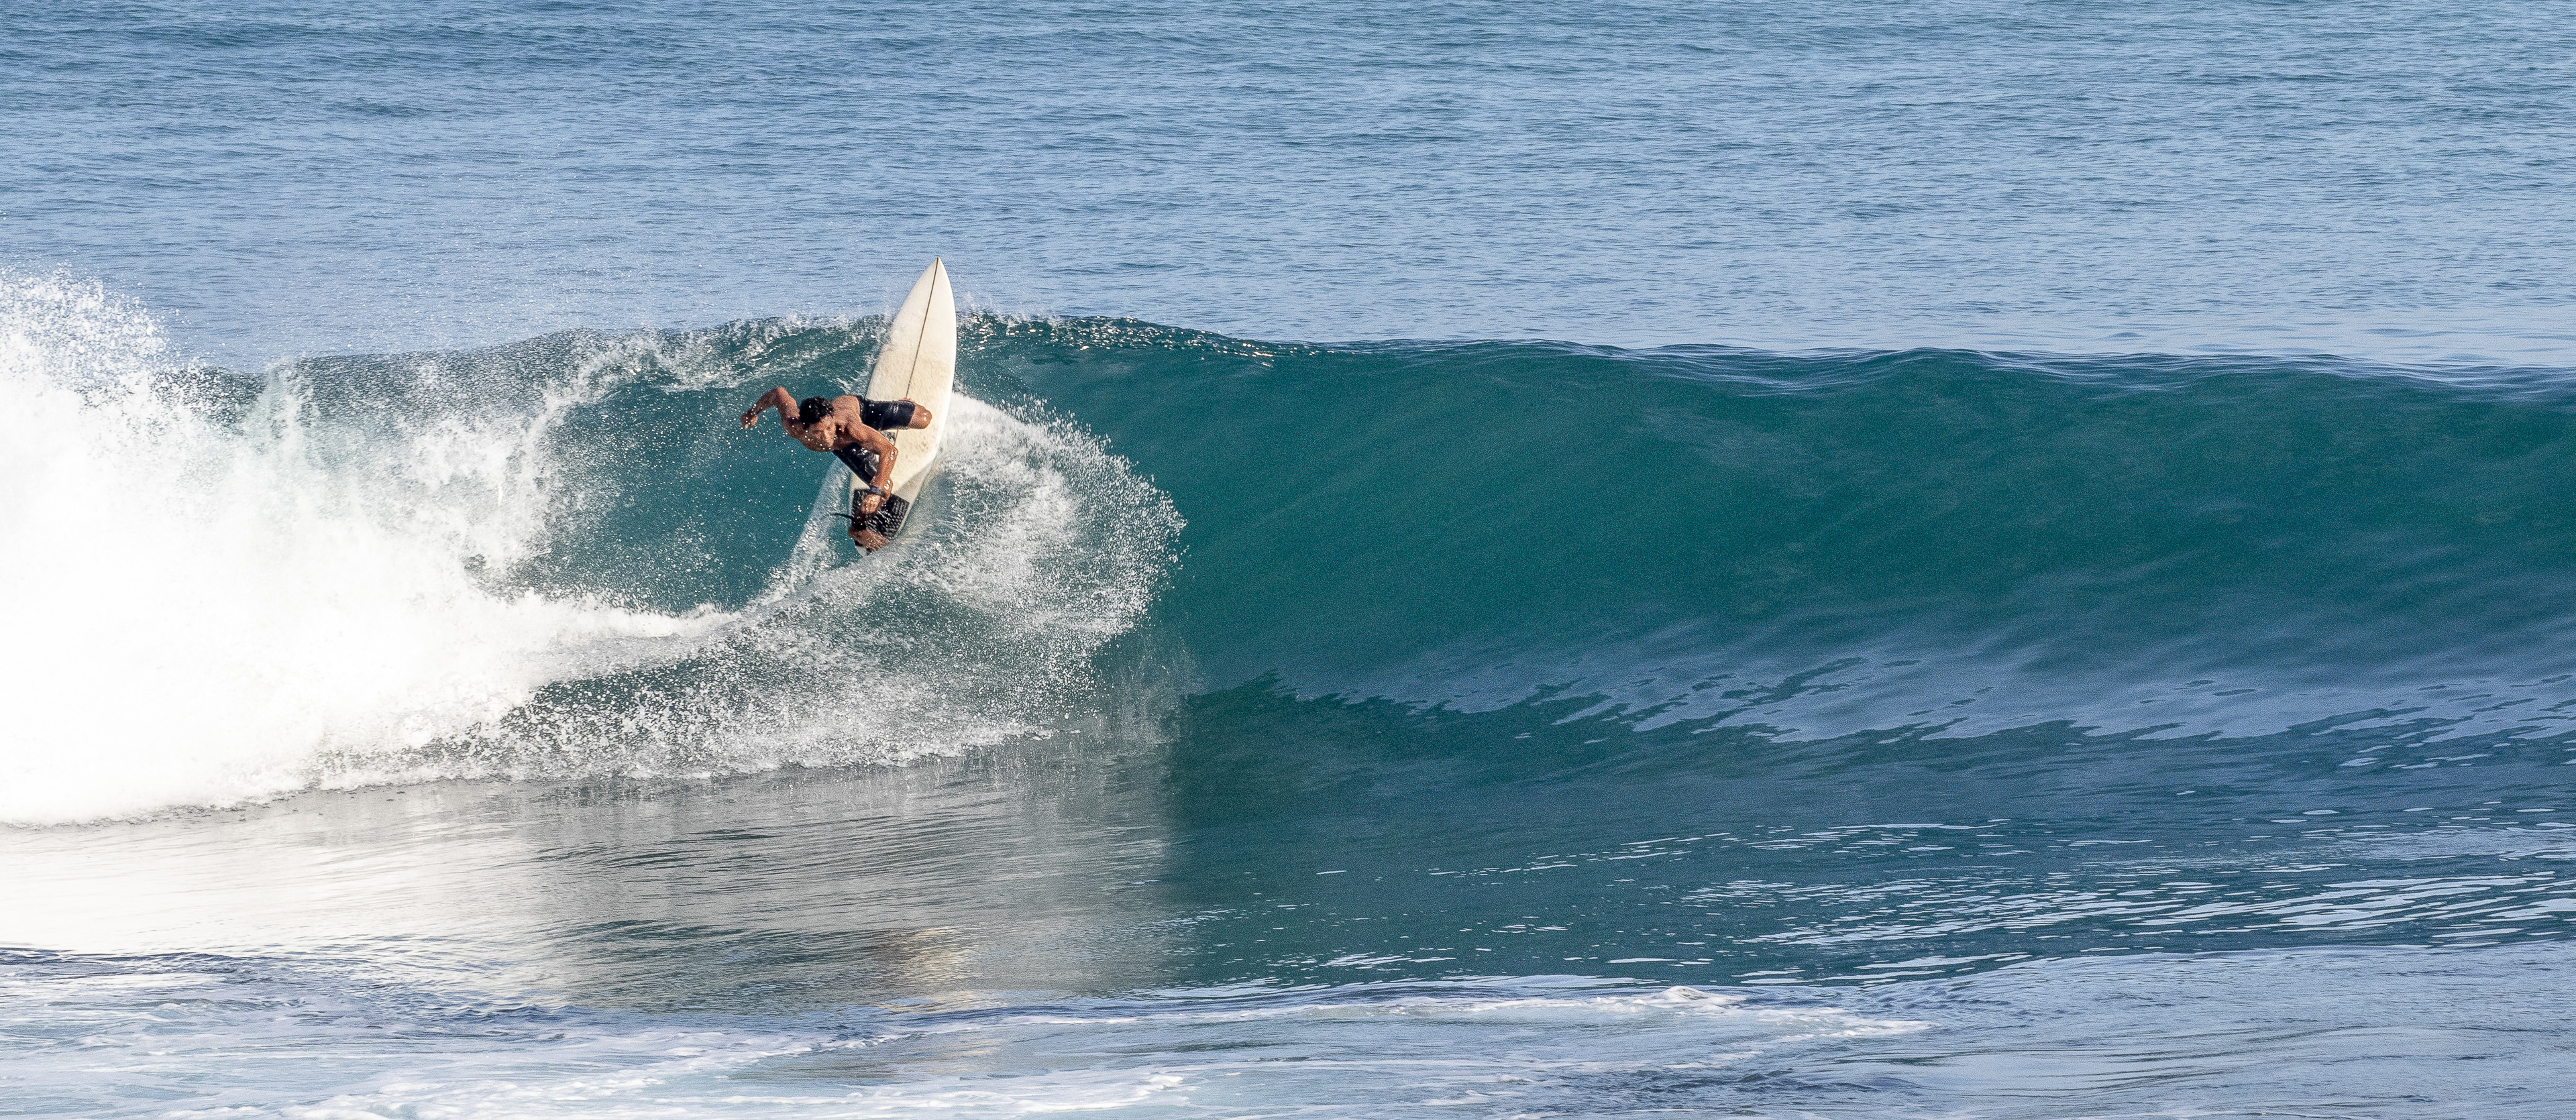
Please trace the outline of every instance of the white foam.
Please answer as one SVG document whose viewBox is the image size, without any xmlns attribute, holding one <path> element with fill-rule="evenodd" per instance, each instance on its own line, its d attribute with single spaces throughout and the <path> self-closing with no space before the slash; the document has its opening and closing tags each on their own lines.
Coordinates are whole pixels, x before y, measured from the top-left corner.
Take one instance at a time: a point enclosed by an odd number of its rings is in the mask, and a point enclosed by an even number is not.
<svg viewBox="0 0 2576 1120">
<path fill-rule="evenodd" d="M 1133 626 L 1152 601 L 1181 521 L 1166 498 L 1086 434 L 1065 424 L 1025 420 L 963 396 L 951 397 L 943 465 L 900 545 L 851 564 L 832 512 L 844 492 L 837 472 L 823 482 L 802 540 L 743 617 L 689 651 L 705 668 L 681 680 L 546 701 L 513 720 L 422 752 L 415 762 L 434 773 L 528 776 L 591 773 L 674 775 L 760 770 L 781 766 L 895 763 L 1044 733 L 1095 697 L 1091 655 Z"/>
<path fill-rule="evenodd" d="M 660 613 L 617 606 L 573 588 L 530 593 L 493 578 L 549 548 L 548 522 L 569 504 L 553 462 L 565 415 L 692 351 L 688 338 L 591 341 L 507 399 L 467 386 L 430 359 L 391 374 L 418 392 L 398 405 L 340 403 L 291 362 L 268 371 L 248 405 L 173 353 L 149 315 L 85 282 L 0 275 L 0 575 L 9 589 L 0 703 L 12 715 L 0 749 L 0 822 L 46 824 L 135 816 L 175 806 L 221 806 L 310 786 L 483 774 L 682 773 L 902 759 L 1040 731 L 1088 679 L 1087 655 L 1132 624 L 1150 602 L 1179 523 L 1167 500 L 1081 431 L 956 399 L 942 497 L 953 516 L 924 516 L 903 547 L 852 565 L 822 510 L 749 609 Z M 678 689 L 621 682 L 530 709 L 542 687 L 694 657 L 718 666 Z M 697 368 L 681 389 L 706 389 L 725 377 Z"/>
<path fill-rule="evenodd" d="M 501 1118 L 1004 1116 L 1141 1108 L 1181 1108 L 1216 1116 L 1282 1115 L 1282 1110 L 1436 1115 L 1450 1105 L 1518 1099 L 1547 1113 L 1601 1092 L 1702 1085 L 1709 1074 L 1757 1081 L 1823 1057 L 1855 1058 L 1931 1024 L 1698 989 L 1568 988 L 1547 982 L 1292 990 L 1058 1005 L 1017 1014 L 854 1011 L 837 1029 L 742 1016 L 711 1018 L 560 1008 L 529 1016 L 511 1003 L 350 983 L 336 972 L 171 962 L 37 964 L 0 978 L 12 1034 L 33 1043 L 0 1058 L 0 1074 L 61 1109 L 126 1104 L 139 1086 L 184 1088 L 152 1098 L 163 1115 L 259 1114 L 321 1120 L 398 1116 Z M 253 1077 L 240 1076 L 246 1054 L 258 1065 L 282 1047 L 300 1059 Z M 104 1060 L 123 1072 L 105 1083 L 94 1075 Z"/>
<path fill-rule="evenodd" d="M 561 657 L 609 640 L 675 636 L 715 622 L 488 591 L 473 578 L 466 555 L 508 552 L 534 531 L 525 452 L 560 408 L 509 425 L 427 424 L 400 457 L 421 467 L 406 474 L 336 469 L 313 452 L 309 409 L 290 378 L 273 379 L 243 425 L 217 424 L 191 398 L 192 377 L 148 316 L 88 285 L 56 279 L 0 278 L 0 579 L 7 587 L 8 668 L 0 674 L 0 707 L 11 714 L 0 761 L 0 821 L 40 824 L 132 815 L 170 806 L 226 804 L 304 786 L 321 752 L 420 741 L 507 710 L 561 667 Z M 438 503 L 439 492 L 473 492 L 480 501 Z"/>
</svg>

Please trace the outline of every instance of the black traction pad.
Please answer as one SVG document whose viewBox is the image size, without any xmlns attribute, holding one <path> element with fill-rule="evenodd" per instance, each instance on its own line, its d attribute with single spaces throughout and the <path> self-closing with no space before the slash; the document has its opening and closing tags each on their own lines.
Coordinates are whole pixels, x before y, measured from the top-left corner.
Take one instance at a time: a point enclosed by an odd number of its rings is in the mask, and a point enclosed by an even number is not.
<svg viewBox="0 0 2576 1120">
<path fill-rule="evenodd" d="M 912 503 L 902 497 L 889 495 L 879 511 L 863 520 L 865 527 L 881 535 L 890 543 L 897 538 L 908 515 Z"/>
</svg>

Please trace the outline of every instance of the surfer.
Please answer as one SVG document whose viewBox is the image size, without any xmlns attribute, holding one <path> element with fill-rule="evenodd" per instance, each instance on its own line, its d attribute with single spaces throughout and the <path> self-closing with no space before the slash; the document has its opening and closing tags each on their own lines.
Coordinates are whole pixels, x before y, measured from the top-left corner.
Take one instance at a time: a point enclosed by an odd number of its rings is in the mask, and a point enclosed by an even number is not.
<svg viewBox="0 0 2576 1120">
<path fill-rule="evenodd" d="M 932 421 L 932 412 L 910 400 L 872 401 L 853 395 L 796 399 L 780 386 L 759 397 L 740 417 L 742 428 L 753 428 L 764 410 L 777 407 L 787 434 L 810 449 L 833 454 L 849 467 L 861 484 L 854 489 L 849 537 L 858 547 L 871 552 L 891 542 L 871 523 L 893 495 L 888 489 L 897 457 L 897 446 L 880 431 L 927 428 Z"/>
</svg>

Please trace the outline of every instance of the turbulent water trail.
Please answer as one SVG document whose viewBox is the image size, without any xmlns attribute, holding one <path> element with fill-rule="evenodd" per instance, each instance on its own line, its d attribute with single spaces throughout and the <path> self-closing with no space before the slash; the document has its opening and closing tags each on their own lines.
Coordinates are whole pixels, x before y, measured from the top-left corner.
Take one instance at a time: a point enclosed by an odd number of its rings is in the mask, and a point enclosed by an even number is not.
<svg viewBox="0 0 2576 1120">
<path fill-rule="evenodd" d="M 237 801 L 324 782 L 497 773 L 692 772 L 906 757 L 1040 729 L 1087 687 L 1086 655 L 1138 618 L 1163 574 L 1177 522 L 1168 503 L 1073 426 L 958 402 L 954 449 L 921 538 L 873 563 L 851 564 L 814 504 L 828 462 L 726 427 L 753 380 L 846 376 L 873 347 L 873 323 L 808 327 L 782 352 L 761 328 L 696 336 L 554 337 L 499 351 L 283 363 L 255 379 L 180 362 L 147 315 L 81 284 L 22 277 L 0 288 L 0 513 L 15 668 L 0 681 L 0 705 L 15 714 L 0 819 L 37 824 Z"/>
</svg>

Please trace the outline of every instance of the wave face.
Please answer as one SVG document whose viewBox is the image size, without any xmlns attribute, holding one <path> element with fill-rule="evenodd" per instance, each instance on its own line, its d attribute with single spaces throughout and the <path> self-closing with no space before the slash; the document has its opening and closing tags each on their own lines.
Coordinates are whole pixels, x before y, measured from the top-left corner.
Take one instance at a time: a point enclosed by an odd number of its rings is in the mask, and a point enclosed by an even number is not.
<svg viewBox="0 0 2576 1120">
<path fill-rule="evenodd" d="M 0 819 L 37 824 L 237 801 L 314 784 L 484 774 L 688 773 L 887 760 L 990 743 L 1062 720 L 1094 686 L 1085 658 L 1136 621 L 1163 577 L 1179 522 L 1168 501 L 1073 425 L 958 402 L 951 454 L 918 540 L 857 565 L 824 506 L 838 495 L 823 458 L 731 423 L 753 385 L 861 379 L 882 323 L 750 324 L 704 332 L 609 337 L 575 333 L 477 352 L 289 362 L 250 378 L 178 362 L 149 317 L 86 286 L 21 279 L 0 290 L 0 431 L 6 532 L 12 644 L 25 654 L 0 689 L 17 721 Z"/>
<path fill-rule="evenodd" d="M 2470 722 L 2555 727 L 2546 704 L 2568 699 L 2576 533 L 2562 495 L 2576 472 L 2576 388 L 2557 370 L 2410 370 L 2324 358 L 2047 358 L 1948 351 L 1788 355 L 1705 346 L 1629 351 L 1534 343 L 1273 347 L 1122 322 L 988 323 L 978 363 L 1064 408 L 1147 468 L 1194 521 L 1173 601 L 1210 688 L 1271 674 L 1292 691 L 1483 710 L 1548 695 L 1587 695 L 1654 720 L 1733 718 L 1811 735 L 1933 723 L 1967 733 L 2045 721 L 2254 735 L 2347 712 L 2432 708 Z"/>
<path fill-rule="evenodd" d="M 2555 733 L 2570 681 L 2570 388 L 2552 370 L 2420 371 L 2317 358 L 2042 358 L 1943 351 L 1790 355 L 1707 347 L 1628 351 L 1529 343 L 1277 346 L 1115 320 L 972 319 L 963 353 L 958 442 L 915 541 L 860 563 L 837 538 L 830 463 L 730 419 L 759 387 L 856 383 L 874 350 L 877 322 L 757 321 L 694 332 L 556 335 L 486 351 L 288 361 L 254 378 L 177 363 L 147 317 L 79 285 L 23 280 L 8 290 L 9 570 L 34 663 L 8 681 L 13 709 L 33 713 L 6 817 L 48 822 L 226 802 L 314 784 L 463 775 L 685 774 L 902 759 L 1168 708 L 1176 668 L 1192 692 L 1266 691 L 1470 714 L 1531 706 L 1640 730 L 1736 728 L 1809 741 L 1890 728 L 1939 739 L 2049 724 L 2161 738 L 2386 723 L 2525 738 Z"/>
</svg>

